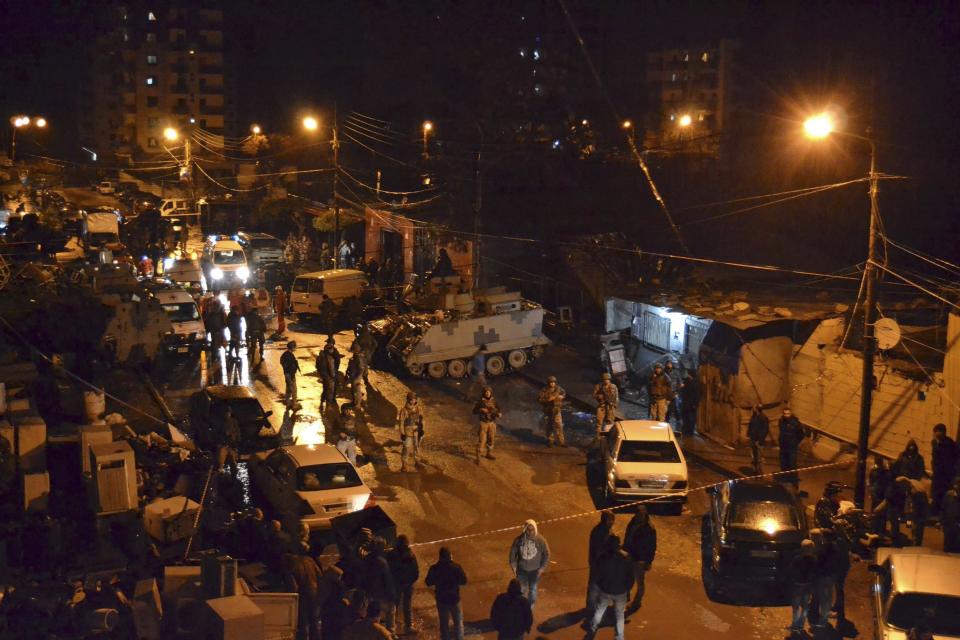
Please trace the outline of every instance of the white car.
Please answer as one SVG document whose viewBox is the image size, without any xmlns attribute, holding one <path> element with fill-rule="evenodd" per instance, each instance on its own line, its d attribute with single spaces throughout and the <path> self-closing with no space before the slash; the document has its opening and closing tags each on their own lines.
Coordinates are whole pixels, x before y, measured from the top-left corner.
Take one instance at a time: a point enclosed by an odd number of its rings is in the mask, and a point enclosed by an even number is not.
<svg viewBox="0 0 960 640">
<path fill-rule="evenodd" d="M 960 640 L 960 554 L 949 554 L 922 547 L 909 547 L 900 549 L 883 547 L 877 550 L 876 563 L 869 566 L 874 575 L 872 590 L 875 640 L 906 640 L 910 629 L 925 618 L 936 640 Z"/>
<path fill-rule="evenodd" d="M 254 489 L 262 495 L 290 531 L 296 531 L 297 522 L 304 522 L 312 529 L 329 529 L 332 518 L 376 505 L 371 491 L 359 476 L 354 466 L 332 444 L 286 446 L 252 456 L 249 463 L 251 481 Z"/>
<path fill-rule="evenodd" d="M 252 262 L 261 267 L 285 262 L 283 241 L 269 234 L 256 232 L 238 232 L 237 239 L 247 252 Z"/>
<path fill-rule="evenodd" d="M 626 420 L 616 422 L 601 439 L 601 450 L 604 463 L 604 496 L 608 502 L 635 501 L 655 496 L 662 497 L 654 503 L 671 503 L 680 508 L 687 498 L 688 472 L 686 461 L 671 427 L 668 423 L 649 420 Z"/>
<path fill-rule="evenodd" d="M 237 283 L 245 285 L 250 277 L 250 272 L 245 253 L 242 247 L 237 241 L 229 239 L 218 239 L 207 247 L 205 258 L 208 270 L 208 282 L 211 289 L 219 290 Z"/>
<path fill-rule="evenodd" d="M 105 195 L 114 194 L 116 190 L 114 183 L 110 181 L 101 181 L 97 186 L 97 190 L 99 194 Z"/>
<path fill-rule="evenodd" d="M 172 333 L 168 335 L 164 341 L 165 348 L 171 353 L 198 355 L 206 338 L 206 331 L 196 303 L 190 293 L 177 287 L 155 292 L 155 296 L 168 316 L 173 328 Z"/>
</svg>

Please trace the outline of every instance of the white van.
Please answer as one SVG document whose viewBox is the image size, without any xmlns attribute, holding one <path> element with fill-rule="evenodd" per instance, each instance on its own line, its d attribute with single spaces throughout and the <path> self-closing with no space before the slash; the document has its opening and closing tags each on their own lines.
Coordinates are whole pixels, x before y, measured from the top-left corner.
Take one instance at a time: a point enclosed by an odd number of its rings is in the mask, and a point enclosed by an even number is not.
<svg viewBox="0 0 960 640">
<path fill-rule="evenodd" d="M 206 289 L 206 281 L 199 260 L 191 258 L 179 258 L 169 257 L 164 259 L 164 275 L 170 280 L 175 283 L 188 287 L 196 288 L 202 291 Z"/>
<path fill-rule="evenodd" d="M 291 307 L 293 312 L 305 319 L 320 313 L 320 306 L 323 294 L 327 294 L 338 307 L 348 298 L 359 298 L 362 292 L 367 285 L 367 277 L 363 271 L 352 269 L 334 269 L 303 274 L 297 276 L 294 281 L 291 296 Z"/>
<path fill-rule="evenodd" d="M 190 201 L 186 199 L 163 199 L 159 206 L 159 210 L 162 217 L 180 217 L 190 215 L 198 215 L 196 211 L 196 207 L 192 205 Z"/>
<path fill-rule="evenodd" d="M 244 286 L 251 275 L 244 250 L 237 241 L 229 239 L 220 239 L 208 245 L 205 251 L 205 260 L 208 276 L 208 282 L 211 289 L 218 290 L 237 284 Z"/>
<path fill-rule="evenodd" d="M 115 194 L 116 188 L 113 182 L 104 180 L 100 182 L 97 187 L 97 191 L 102 195 L 106 195 Z"/>
<path fill-rule="evenodd" d="M 168 316 L 174 331 L 167 338 L 164 345 L 167 351 L 172 353 L 198 355 L 205 340 L 206 332 L 198 307 L 190 293 L 181 289 L 169 289 L 156 292 L 155 296 Z"/>
</svg>

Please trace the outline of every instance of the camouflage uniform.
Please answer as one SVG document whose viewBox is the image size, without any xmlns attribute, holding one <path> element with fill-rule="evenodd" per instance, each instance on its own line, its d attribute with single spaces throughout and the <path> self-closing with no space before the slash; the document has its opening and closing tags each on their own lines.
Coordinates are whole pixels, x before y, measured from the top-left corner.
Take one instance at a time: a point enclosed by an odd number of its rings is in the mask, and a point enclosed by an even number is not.
<svg viewBox="0 0 960 640">
<path fill-rule="evenodd" d="M 566 446 L 565 441 L 562 413 L 562 404 L 565 398 L 565 390 L 557 384 L 555 377 L 551 376 L 547 379 L 548 384 L 539 392 L 538 401 L 542 405 L 544 427 L 549 447 L 553 445 L 555 439 L 560 446 Z"/>
<path fill-rule="evenodd" d="M 593 395 L 598 404 L 596 416 L 597 434 L 598 439 L 603 434 L 605 425 L 613 423 L 616 419 L 619 406 L 619 392 L 616 386 L 612 383 L 610 374 L 604 373 L 602 376 L 602 381 L 595 386 Z"/>
<path fill-rule="evenodd" d="M 410 392 L 407 397 L 407 402 L 400 410 L 398 414 L 398 429 L 403 442 L 402 449 L 402 471 L 409 471 L 407 459 L 412 456 L 415 467 L 419 464 L 418 458 L 423 418 L 421 409 L 414 393 Z"/>
<path fill-rule="evenodd" d="M 477 449 L 477 463 L 484 456 L 490 459 L 495 459 L 492 453 L 495 444 L 496 420 L 502 415 L 491 389 L 487 386 L 483 391 L 480 399 L 475 405 L 473 412 L 479 416 L 479 439 Z"/>
</svg>

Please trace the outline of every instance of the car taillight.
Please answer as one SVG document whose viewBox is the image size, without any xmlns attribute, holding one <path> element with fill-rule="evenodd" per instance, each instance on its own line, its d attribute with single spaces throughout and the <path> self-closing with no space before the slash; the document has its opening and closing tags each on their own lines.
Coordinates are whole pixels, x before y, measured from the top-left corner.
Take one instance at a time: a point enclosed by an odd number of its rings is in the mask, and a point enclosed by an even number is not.
<svg viewBox="0 0 960 640">
<path fill-rule="evenodd" d="M 687 481 L 677 481 L 673 483 L 673 489 L 686 489 L 688 485 Z"/>
</svg>

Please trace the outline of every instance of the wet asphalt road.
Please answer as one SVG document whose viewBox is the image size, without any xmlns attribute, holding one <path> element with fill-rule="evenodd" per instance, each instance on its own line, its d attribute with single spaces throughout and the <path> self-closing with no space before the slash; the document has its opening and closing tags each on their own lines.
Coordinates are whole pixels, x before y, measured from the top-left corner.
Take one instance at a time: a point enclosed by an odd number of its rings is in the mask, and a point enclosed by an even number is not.
<svg viewBox="0 0 960 640">
<path fill-rule="evenodd" d="M 468 382 L 413 380 L 377 369 L 371 372 L 370 414 L 360 428 L 361 449 L 369 461 L 359 471 L 398 528 L 415 542 L 423 576 L 444 543 L 464 567 L 470 582 L 463 591 L 466 632 L 494 638 L 487 621 L 492 601 L 512 576 L 506 559 L 509 546 L 524 519 L 536 518 L 552 548 L 551 564 L 542 581 L 532 638 L 583 638 L 580 626 L 586 583 L 586 549 L 589 532 L 598 520 L 599 488 L 595 465 L 588 464 L 584 451 L 592 435 L 591 416 L 571 411 L 565 414 L 568 448 L 548 448 L 540 431 L 536 389 L 518 374 L 491 380 L 503 413 L 495 451 L 497 459 L 475 463 L 476 429 L 464 396 Z M 701 575 L 701 516 L 708 509 L 705 492 L 692 492 L 688 506 L 679 517 L 652 510 L 659 542 L 656 560 L 648 577 L 643 607 L 628 620 L 627 638 L 782 638 L 790 615 L 784 599 L 761 588 L 734 591 L 721 603 L 708 598 Z M 233 366 L 223 357 L 158 363 L 153 377 L 174 414 L 185 415 L 189 396 L 203 384 L 226 383 L 250 385 L 285 436 L 318 437 L 335 428 L 335 415 L 319 416 L 320 385 L 313 363 L 325 336 L 293 322 L 282 341 L 268 342 L 265 362 L 252 373 L 245 361 Z M 424 463 L 418 473 L 400 473 L 400 443 L 395 426 L 396 412 L 409 388 L 417 392 L 425 409 Z M 299 385 L 302 410 L 292 415 L 285 411 L 279 396 L 283 383 L 278 361 L 287 339 L 295 339 L 302 372 Z M 862 634 L 870 633 L 865 566 L 855 566 L 848 583 L 848 613 Z M 436 617 L 431 593 L 422 585 L 414 596 L 421 637 L 436 637 Z M 719 474 L 689 461 L 691 487 L 724 480 Z M 353 335 L 346 331 L 336 336 L 338 349 L 346 355 Z M 630 512 L 617 514 L 615 530 L 623 535 Z M 603 628 L 597 638 L 613 637 L 612 628 Z"/>
</svg>

